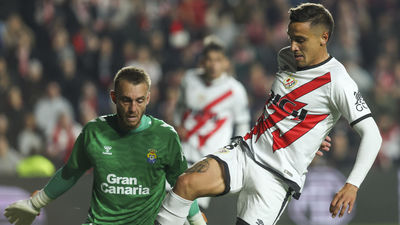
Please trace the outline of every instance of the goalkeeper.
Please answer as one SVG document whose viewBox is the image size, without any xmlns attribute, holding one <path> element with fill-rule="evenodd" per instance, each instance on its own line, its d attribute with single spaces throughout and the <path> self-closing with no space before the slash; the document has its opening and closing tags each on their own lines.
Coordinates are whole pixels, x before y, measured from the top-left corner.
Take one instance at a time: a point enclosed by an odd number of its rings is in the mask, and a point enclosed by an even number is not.
<svg viewBox="0 0 400 225">
<path fill-rule="evenodd" d="M 144 71 L 133 67 L 123 67 L 116 75 L 114 79 L 114 89 L 110 93 L 111 99 L 116 104 L 117 114 L 102 116 L 86 124 L 75 143 L 73 151 L 67 163 L 55 174 L 44 188 L 33 195 L 30 199 L 17 201 L 6 208 L 4 214 L 10 222 L 19 225 L 31 224 L 42 208 L 71 188 L 86 171 L 93 168 L 94 177 L 90 207 L 85 224 L 126 224 L 149 225 L 153 224 L 165 195 L 165 183 L 166 179 L 173 187 L 178 176 L 186 170 L 187 166 L 186 160 L 182 153 L 179 139 L 177 134 L 171 126 L 158 119 L 144 114 L 147 105 L 150 99 L 150 78 Z M 188 217 L 190 224 L 206 224 L 195 201 Z"/>
</svg>

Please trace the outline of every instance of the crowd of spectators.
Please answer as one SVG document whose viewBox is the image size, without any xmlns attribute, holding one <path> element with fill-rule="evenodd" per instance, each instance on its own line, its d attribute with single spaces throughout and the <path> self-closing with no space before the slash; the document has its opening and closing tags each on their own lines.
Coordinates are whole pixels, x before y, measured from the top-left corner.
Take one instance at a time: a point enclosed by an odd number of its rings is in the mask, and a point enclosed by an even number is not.
<svg viewBox="0 0 400 225">
<path fill-rule="evenodd" d="M 170 122 L 176 102 L 180 81 L 186 69 L 196 66 L 202 47 L 202 40 L 206 35 L 213 34 L 219 37 L 226 45 L 231 62 L 231 73 L 247 87 L 253 122 L 257 119 L 261 111 L 277 68 L 276 56 L 279 49 L 289 44 L 287 37 L 288 9 L 304 1 L 296 0 L 111 0 L 16 0 L 0 2 L 0 175 L 16 175 L 20 161 L 37 154 L 47 157 L 58 169 L 68 157 L 74 142 L 82 127 L 89 121 L 97 116 L 114 112 L 108 95 L 114 74 L 120 68 L 129 64 L 143 68 L 150 74 L 153 84 L 151 91 L 151 101 L 147 113 Z M 323 3 L 331 11 L 337 24 L 329 47 L 330 53 L 345 65 L 349 73 L 358 84 L 361 92 L 371 108 L 383 136 L 383 145 L 374 168 L 388 169 L 396 165 L 400 157 L 400 122 L 398 118 L 400 110 L 400 30 L 395 27 L 400 23 L 400 2 L 393 0 L 326 0 L 313 2 Z M 333 141 L 332 151 L 325 157 L 329 163 L 346 166 L 354 161 L 359 139 L 346 122 L 342 119 L 331 134 Z"/>
</svg>

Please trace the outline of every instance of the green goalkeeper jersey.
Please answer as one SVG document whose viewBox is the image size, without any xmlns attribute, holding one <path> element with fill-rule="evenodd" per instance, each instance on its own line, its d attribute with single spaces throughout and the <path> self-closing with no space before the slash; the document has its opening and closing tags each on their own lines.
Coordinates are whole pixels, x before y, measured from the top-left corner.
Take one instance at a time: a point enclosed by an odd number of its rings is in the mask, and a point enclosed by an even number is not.
<svg viewBox="0 0 400 225">
<path fill-rule="evenodd" d="M 173 127 L 160 120 L 150 116 L 143 116 L 141 123 L 147 123 L 147 128 L 123 133 L 117 128 L 117 115 L 101 116 L 86 125 L 77 139 L 72 153 L 69 160 L 63 169 L 65 174 L 72 173 L 79 174 L 93 167 L 94 177 L 91 204 L 87 222 L 95 224 L 125 224 L 152 225 L 165 195 L 165 185 L 166 179 L 172 186 L 179 175 L 183 173 L 187 166 L 186 160 L 182 153 L 179 138 Z"/>
</svg>

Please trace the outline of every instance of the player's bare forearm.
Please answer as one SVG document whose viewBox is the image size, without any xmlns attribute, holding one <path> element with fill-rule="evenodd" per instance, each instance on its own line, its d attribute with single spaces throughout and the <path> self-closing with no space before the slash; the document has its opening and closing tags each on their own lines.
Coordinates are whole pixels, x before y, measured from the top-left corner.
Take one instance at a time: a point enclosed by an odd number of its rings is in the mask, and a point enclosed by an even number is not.
<svg viewBox="0 0 400 225">
<path fill-rule="evenodd" d="M 347 213 L 351 213 L 352 210 L 354 206 L 357 195 L 358 189 L 358 187 L 348 183 L 346 183 L 339 192 L 336 193 L 331 203 L 330 208 L 330 214 L 331 212 L 333 218 L 335 218 L 338 214 L 340 218 L 341 217 L 343 216 L 347 208 Z"/>
</svg>

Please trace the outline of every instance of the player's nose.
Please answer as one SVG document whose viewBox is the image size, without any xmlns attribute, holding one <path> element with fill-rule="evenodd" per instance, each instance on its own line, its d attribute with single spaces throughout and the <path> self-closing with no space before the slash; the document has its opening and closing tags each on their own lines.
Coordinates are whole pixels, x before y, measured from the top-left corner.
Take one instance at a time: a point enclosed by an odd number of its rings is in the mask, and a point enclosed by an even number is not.
<svg viewBox="0 0 400 225">
<path fill-rule="evenodd" d="M 291 41 L 291 50 L 292 52 L 299 51 L 299 47 L 297 42 L 293 41 Z"/>
<path fill-rule="evenodd" d="M 133 101 L 129 104 L 128 111 L 129 112 L 135 112 L 137 108 L 138 107 L 136 102 L 134 101 Z"/>
</svg>

